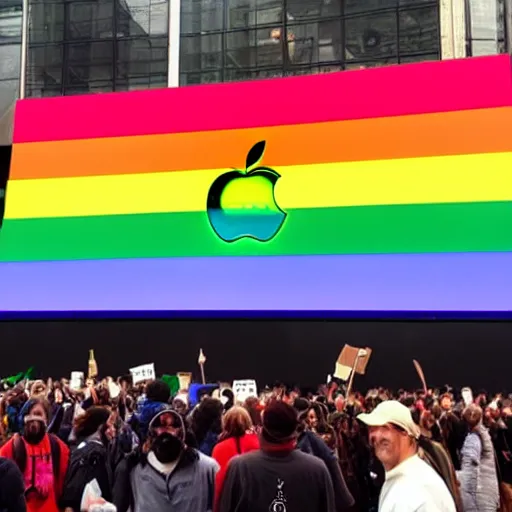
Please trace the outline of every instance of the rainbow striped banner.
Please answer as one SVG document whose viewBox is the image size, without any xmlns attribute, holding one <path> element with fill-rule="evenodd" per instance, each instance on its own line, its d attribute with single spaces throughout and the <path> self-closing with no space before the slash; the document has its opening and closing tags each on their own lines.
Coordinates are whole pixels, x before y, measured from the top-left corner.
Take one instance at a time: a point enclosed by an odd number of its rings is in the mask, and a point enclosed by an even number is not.
<svg viewBox="0 0 512 512">
<path fill-rule="evenodd" d="M 512 141 L 506 127 L 512 122 L 512 77 L 510 56 L 496 56 L 263 81 L 87 96 L 23 100 L 17 103 L 13 149 L 3 225 L 0 234 L 0 311 L 276 311 L 386 312 L 407 311 L 512 312 Z"/>
</svg>

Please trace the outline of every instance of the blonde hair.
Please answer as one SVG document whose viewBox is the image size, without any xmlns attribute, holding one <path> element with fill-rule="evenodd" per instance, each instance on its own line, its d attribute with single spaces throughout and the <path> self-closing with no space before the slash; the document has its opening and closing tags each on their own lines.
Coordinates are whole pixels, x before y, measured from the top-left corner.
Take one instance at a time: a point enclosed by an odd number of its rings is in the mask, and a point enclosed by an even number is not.
<svg viewBox="0 0 512 512">
<path fill-rule="evenodd" d="M 221 439 L 226 439 L 232 437 L 242 437 L 246 432 L 251 430 L 253 426 L 251 418 L 248 412 L 244 407 L 238 406 L 234 406 L 227 411 L 223 418 L 222 424 L 223 428 Z"/>
</svg>

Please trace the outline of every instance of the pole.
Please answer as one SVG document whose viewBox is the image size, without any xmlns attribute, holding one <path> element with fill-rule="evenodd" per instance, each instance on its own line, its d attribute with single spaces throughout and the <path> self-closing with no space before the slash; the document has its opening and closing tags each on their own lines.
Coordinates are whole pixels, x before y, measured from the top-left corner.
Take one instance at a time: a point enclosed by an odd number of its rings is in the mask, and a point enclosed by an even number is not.
<svg viewBox="0 0 512 512">
<path fill-rule="evenodd" d="M 505 40 L 507 53 L 512 53 L 512 0 L 505 0 L 504 4 L 505 16 Z"/>
<path fill-rule="evenodd" d="M 22 20 L 21 47 L 20 70 L 19 98 L 21 99 L 25 98 L 26 92 L 27 59 L 28 46 L 29 30 L 29 0 L 22 0 Z"/>
<path fill-rule="evenodd" d="M 168 35 L 168 87 L 179 87 L 180 75 L 179 71 L 180 65 L 180 46 L 181 24 L 181 0 L 169 0 Z"/>
<path fill-rule="evenodd" d="M 352 390 L 353 382 L 355 376 L 356 370 L 358 364 L 360 359 L 365 357 L 369 354 L 368 353 L 366 349 L 359 349 L 352 368 L 351 375 L 350 377 L 346 395 L 348 400 L 348 398 Z"/>
</svg>

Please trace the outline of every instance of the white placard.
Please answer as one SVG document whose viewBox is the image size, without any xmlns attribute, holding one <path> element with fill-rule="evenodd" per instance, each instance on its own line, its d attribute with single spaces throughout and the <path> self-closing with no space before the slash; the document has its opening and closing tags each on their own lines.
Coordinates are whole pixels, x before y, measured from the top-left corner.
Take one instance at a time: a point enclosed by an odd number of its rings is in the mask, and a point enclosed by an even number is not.
<svg viewBox="0 0 512 512">
<path fill-rule="evenodd" d="M 149 363 L 151 364 L 146 364 L 135 367 L 130 369 L 130 373 L 131 373 L 134 384 L 147 380 L 153 380 L 156 378 L 155 371 L 154 363 Z"/>
<path fill-rule="evenodd" d="M 246 399 L 250 397 L 258 397 L 257 385 L 255 380 L 251 379 L 247 379 L 243 380 L 234 380 L 232 388 L 235 399 L 235 402 L 245 402 Z"/>
<path fill-rule="evenodd" d="M 71 371 L 70 387 L 71 389 L 76 391 L 82 389 L 84 381 L 84 374 L 83 372 L 73 371 L 72 373 Z"/>
</svg>

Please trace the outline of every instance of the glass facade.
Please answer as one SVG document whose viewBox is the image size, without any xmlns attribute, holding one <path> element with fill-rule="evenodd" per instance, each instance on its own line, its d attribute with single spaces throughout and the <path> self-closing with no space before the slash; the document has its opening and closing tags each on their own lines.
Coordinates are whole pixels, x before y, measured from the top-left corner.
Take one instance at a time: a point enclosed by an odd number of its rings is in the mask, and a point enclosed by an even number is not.
<svg viewBox="0 0 512 512">
<path fill-rule="evenodd" d="M 169 4 L 167 0 L 31 0 L 27 72 L 27 96 L 46 96 L 118 91 L 166 86 L 168 66 L 168 28 Z"/>
<path fill-rule="evenodd" d="M 180 85 L 316 73 L 440 58 L 439 2 L 430 0 L 181 0 Z"/>
<path fill-rule="evenodd" d="M 116 91 L 317 73 L 441 58 L 440 0 L 28 0 L 28 40 L 25 96 L 35 97 Z M 465 0 L 465 55 L 486 55 L 510 50 L 512 35 L 506 24 L 506 5 L 512 6 L 512 0 Z M 19 94 L 22 21 L 22 0 L 0 0 L 0 119 Z"/>
<path fill-rule="evenodd" d="M 0 0 L 0 119 L 16 99 L 19 90 L 21 47 L 22 5 L 21 0 Z"/>
</svg>

